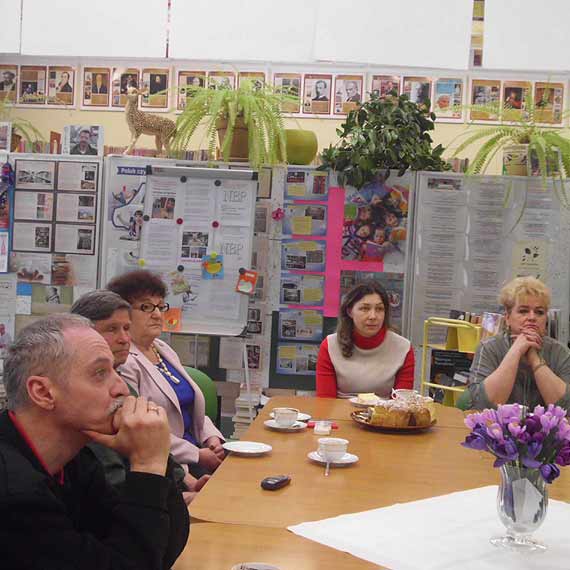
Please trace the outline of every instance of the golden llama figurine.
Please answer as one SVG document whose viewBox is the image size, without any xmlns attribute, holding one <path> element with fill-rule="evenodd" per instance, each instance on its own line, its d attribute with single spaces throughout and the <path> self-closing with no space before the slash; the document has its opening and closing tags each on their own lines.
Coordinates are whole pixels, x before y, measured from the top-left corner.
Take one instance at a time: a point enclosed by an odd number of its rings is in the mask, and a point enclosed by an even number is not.
<svg viewBox="0 0 570 570">
<path fill-rule="evenodd" d="M 175 133 L 176 125 L 172 120 L 152 114 L 138 111 L 138 97 L 140 93 L 136 87 L 130 86 L 127 89 L 127 102 L 125 108 L 126 118 L 131 134 L 131 140 L 129 145 L 123 154 L 130 154 L 134 148 L 137 141 L 141 134 L 154 135 L 156 147 L 159 156 L 164 156 L 169 154 L 170 150 L 170 141 Z M 166 154 L 162 151 L 164 147 Z"/>
</svg>

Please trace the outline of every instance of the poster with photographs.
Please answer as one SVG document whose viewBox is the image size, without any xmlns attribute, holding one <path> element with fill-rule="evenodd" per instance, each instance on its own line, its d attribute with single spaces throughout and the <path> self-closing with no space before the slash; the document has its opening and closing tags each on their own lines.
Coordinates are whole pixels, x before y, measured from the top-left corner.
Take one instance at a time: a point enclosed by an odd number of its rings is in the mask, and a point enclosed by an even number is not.
<svg viewBox="0 0 570 570">
<path fill-rule="evenodd" d="M 85 255 L 93 255 L 95 248 L 95 226 L 91 226 L 87 227 L 78 225 L 57 224 L 55 232 L 55 237 L 54 250 L 59 253 L 69 253 Z"/>
<path fill-rule="evenodd" d="M 338 75 L 335 77 L 334 98 L 334 115 L 344 115 L 357 108 L 363 101 L 363 75 Z"/>
<path fill-rule="evenodd" d="M 426 77 L 404 77 L 403 82 L 403 93 L 407 95 L 411 101 L 419 105 L 426 105 L 431 97 L 431 79 Z"/>
<path fill-rule="evenodd" d="M 286 305 L 295 305 L 322 306 L 324 301 L 324 288 L 325 280 L 324 276 L 307 274 L 297 274 L 281 272 L 280 295 L 280 303 Z"/>
<path fill-rule="evenodd" d="M 210 71 L 208 74 L 208 87 L 211 89 L 234 89 L 236 84 L 236 77 L 235 73 L 227 71 Z"/>
<path fill-rule="evenodd" d="M 279 316 L 278 335 L 280 340 L 321 341 L 323 334 L 323 324 L 324 320 L 322 311 L 312 310 L 280 309 Z"/>
<path fill-rule="evenodd" d="M 11 147 L 11 133 L 12 131 L 10 122 L 0 122 L 0 151 L 10 151 Z"/>
<path fill-rule="evenodd" d="M 103 128 L 98 125 L 66 125 L 64 129 L 62 147 L 62 154 L 92 156 L 103 155 Z"/>
<path fill-rule="evenodd" d="M 517 122 L 523 120 L 527 120 L 529 116 L 527 105 L 529 96 L 532 92 L 532 87 L 530 82 L 511 81 L 505 81 L 503 84 L 503 101 L 502 120 L 506 122 Z"/>
<path fill-rule="evenodd" d="M 264 305 L 257 305 L 248 307 L 247 323 L 247 327 L 246 332 L 251 335 L 263 335 L 264 333 L 265 317 L 264 313 L 265 307 Z"/>
<path fill-rule="evenodd" d="M 324 272 L 325 268 L 326 245 L 326 241 L 312 240 L 283 239 L 281 242 L 281 269 L 286 270 L 302 270 L 316 272 Z"/>
<path fill-rule="evenodd" d="M 331 107 L 332 75 L 306 74 L 304 78 L 303 113 L 308 114 L 330 114 Z"/>
<path fill-rule="evenodd" d="M 276 373 L 281 374 L 306 375 L 314 375 L 316 371 L 316 367 L 319 345 L 279 343 L 277 346 L 277 352 Z"/>
<path fill-rule="evenodd" d="M 6 100 L 12 103 L 16 103 L 17 81 L 18 69 L 16 65 L 1 64 L 0 67 L 0 101 Z"/>
<path fill-rule="evenodd" d="M 127 91 L 129 87 L 139 88 L 140 82 L 140 70 L 137 68 L 114 68 L 112 76 L 112 96 L 111 101 L 112 107 L 119 108 L 125 107 L 127 100 Z"/>
<path fill-rule="evenodd" d="M 141 103 L 141 107 L 146 107 L 158 109 L 168 109 L 169 105 L 169 93 L 168 95 L 170 73 L 169 69 L 159 68 L 144 68 L 142 72 L 141 93 L 142 91 Z"/>
<path fill-rule="evenodd" d="M 343 233 L 342 240 L 342 259 L 358 261 L 383 261 L 389 254 L 392 262 L 397 263 L 400 257 L 403 263 L 407 233 L 409 188 L 396 179 L 389 178 L 387 182 L 379 181 L 365 185 L 361 190 L 352 189 L 346 191 Z"/>
<path fill-rule="evenodd" d="M 12 251 L 26 251 L 40 253 L 49 253 L 52 248 L 52 232 L 53 226 L 49 224 L 29 223 L 21 222 L 15 222 L 13 225 Z"/>
<path fill-rule="evenodd" d="M 83 67 L 83 78 L 82 101 L 83 106 L 96 107 L 109 107 L 111 87 L 110 75 L 110 69 L 105 67 Z"/>
<path fill-rule="evenodd" d="M 206 71 L 178 71 L 178 85 L 177 108 L 179 110 L 183 110 L 186 106 L 187 99 L 191 97 L 193 88 L 204 88 L 206 85 Z"/>
<path fill-rule="evenodd" d="M 16 189 L 38 190 L 54 190 L 55 186 L 55 179 L 56 161 L 16 160 L 15 171 L 15 185 Z"/>
<path fill-rule="evenodd" d="M 56 218 L 56 222 L 71 222 L 96 223 L 96 196 L 92 194 L 58 193 L 57 197 Z"/>
<path fill-rule="evenodd" d="M 471 90 L 471 106 L 473 107 L 470 112 L 470 119 L 480 121 L 497 121 L 499 118 L 501 84 L 500 80 L 493 80 L 473 79 Z"/>
<path fill-rule="evenodd" d="M 10 211 L 11 207 L 10 198 L 10 186 L 8 182 L 3 180 L 0 177 L 0 229 L 5 230 L 9 229 L 10 225 Z"/>
<path fill-rule="evenodd" d="M 9 268 L 10 272 L 16 273 L 18 282 L 39 283 L 50 283 L 51 279 L 51 272 L 52 256 L 48 254 L 38 254 L 11 252 L 9 259 Z"/>
<path fill-rule="evenodd" d="M 318 171 L 313 169 L 293 170 L 288 169 L 287 173 L 285 191 L 285 199 L 322 200 L 326 200 L 328 193 L 328 173 L 325 171 Z"/>
<path fill-rule="evenodd" d="M 462 111 L 461 107 L 463 99 L 463 79 L 439 79 L 435 81 L 434 92 L 434 100 L 433 109 L 438 119 L 444 118 L 461 120 L 462 116 Z"/>
<path fill-rule="evenodd" d="M 209 241 L 209 233 L 201 231 L 183 231 L 182 236 L 181 249 L 179 258 L 182 260 L 187 260 L 201 262 L 202 258 L 206 255 Z"/>
<path fill-rule="evenodd" d="M 371 94 L 382 97 L 395 92 L 396 96 L 401 94 L 401 87 L 400 89 L 401 80 L 401 76 L 381 75 L 373 75 L 371 83 Z"/>
<path fill-rule="evenodd" d="M 75 72 L 74 68 L 67 66 L 50 66 L 48 69 L 48 84 L 47 101 L 49 105 L 69 106 L 74 104 L 75 100 Z"/>
<path fill-rule="evenodd" d="M 238 73 L 238 86 L 242 85 L 243 81 L 248 81 L 252 83 L 254 89 L 260 89 L 265 86 L 266 81 L 265 72 L 249 71 L 243 71 Z"/>
<path fill-rule="evenodd" d="M 402 326 L 403 293 L 404 289 L 404 273 L 380 272 L 372 272 L 343 270 L 341 273 L 340 283 L 341 301 L 344 296 L 349 290 L 363 281 L 372 280 L 378 281 L 384 288 L 387 292 L 390 306 L 390 324 L 397 332 L 401 332 Z"/>
<path fill-rule="evenodd" d="M 46 98 L 46 75 L 47 71 L 45 66 L 21 66 L 19 80 L 19 103 L 29 105 L 41 105 L 45 104 Z"/>
<path fill-rule="evenodd" d="M 283 227 L 282 231 L 283 235 L 295 235 L 322 236 L 326 235 L 327 223 L 327 206 L 319 204 L 289 204 L 285 203 L 284 208 L 285 216 L 282 223 Z"/>
<path fill-rule="evenodd" d="M 62 191 L 73 191 L 96 192 L 98 181 L 98 172 L 99 166 L 97 162 L 60 161 L 58 165 L 57 190 Z"/>
<path fill-rule="evenodd" d="M 534 88 L 535 113 L 534 118 L 536 122 L 550 124 L 562 124 L 562 116 L 564 96 L 564 83 L 558 83 L 536 82 Z"/>
<path fill-rule="evenodd" d="M 53 206 L 54 194 L 51 192 L 33 192 L 18 190 L 14 196 L 14 220 L 41 221 L 51 222 L 53 219 Z"/>
<path fill-rule="evenodd" d="M 298 99 L 297 103 L 293 100 L 284 101 L 282 107 L 282 111 L 286 113 L 291 113 L 296 114 L 301 112 L 301 100 L 300 96 L 301 92 L 301 82 L 302 78 L 300 74 L 290 73 L 275 73 L 273 77 L 273 84 L 276 91 Z"/>
</svg>

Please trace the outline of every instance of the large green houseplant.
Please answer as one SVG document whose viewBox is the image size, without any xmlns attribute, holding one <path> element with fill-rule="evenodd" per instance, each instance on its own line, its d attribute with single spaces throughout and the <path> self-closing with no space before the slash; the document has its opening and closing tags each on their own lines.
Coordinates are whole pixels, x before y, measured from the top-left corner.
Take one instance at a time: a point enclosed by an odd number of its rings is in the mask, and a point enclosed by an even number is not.
<svg viewBox="0 0 570 570">
<path fill-rule="evenodd" d="M 398 96 L 394 93 L 383 97 L 372 94 L 371 99 L 349 113 L 345 121 L 337 131 L 340 140 L 336 145 L 332 145 L 322 151 L 322 169 L 333 169 L 337 174 L 340 185 L 348 184 L 359 189 L 369 183 L 374 182 L 387 171 L 393 169 L 401 176 L 407 169 L 437 171 L 449 170 L 449 166 L 441 157 L 444 150 L 441 145 L 433 147 L 429 132 L 434 129 L 435 114 L 429 112 L 429 102 L 425 105 L 419 105 L 410 101 L 407 95 Z"/>
<path fill-rule="evenodd" d="M 200 125 L 204 126 L 210 158 L 215 158 L 218 130 L 225 131 L 220 134 L 220 155 L 225 162 L 236 158 L 235 141 L 240 136 L 245 136 L 248 144 L 248 149 L 246 157 L 254 169 L 263 164 L 277 164 L 286 162 L 286 144 L 281 110 L 284 100 L 291 96 L 279 93 L 269 86 L 261 86 L 251 81 L 242 81 L 237 89 L 223 88 L 186 87 L 186 107 L 177 120 L 176 133 L 171 146 L 175 152 L 185 150 L 189 145 L 191 139 Z M 248 135 L 243 135 L 245 128 Z"/>
</svg>

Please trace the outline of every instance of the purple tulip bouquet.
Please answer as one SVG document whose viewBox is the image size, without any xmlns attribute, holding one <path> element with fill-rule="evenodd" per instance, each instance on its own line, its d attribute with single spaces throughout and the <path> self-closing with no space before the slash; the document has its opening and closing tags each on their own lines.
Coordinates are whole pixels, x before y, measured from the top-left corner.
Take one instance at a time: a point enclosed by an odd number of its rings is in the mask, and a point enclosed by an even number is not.
<svg viewBox="0 0 570 570">
<path fill-rule="evenodd" d="M 506 464 L 521 467 L 538 469 L 546 482 L 550 483 L 560 475 L 559 466 L 570 466 L 570 426 L 564 409 L 550 404 L 546 409 L 542 406 L 536 406 L 532 412 L 527 413 L 524 407 L 518 404 L 499 405 L 496 410 L 487 409 L 482 412 L 472 414 L 466 417 L 465 424 L 472 431 L 466 438 L 462 445 L 468 448 L 491 452 L 496 458 L 493 466 L 500 467 Z"/>
<path fill-rule="evenodd" d="M 500 519 L 507 529 L 506 535 L 491 538 L 491 543 L 498 546 L 520 551 L 545 550 L 546 546 L 530 536 L 540 526 L 546 516 L 548 501 L 546 483 L 550 483 L 560 475 L 560 466 L 570 465 L 570 426 L 564 409 L 551 404 L 546 408 L 537 405 L 532 412 L 528 412 L 526 407 L 516 404 L 499 406 L 496 410 L 489 409 L 467 416 L 464 423 L 472 431 L 461 445 L 468 448 L 491 452 L 496 458 L 493 466 L 500 468 L 501 479 L 498 491 L 497 508 Z"/>
</svg>

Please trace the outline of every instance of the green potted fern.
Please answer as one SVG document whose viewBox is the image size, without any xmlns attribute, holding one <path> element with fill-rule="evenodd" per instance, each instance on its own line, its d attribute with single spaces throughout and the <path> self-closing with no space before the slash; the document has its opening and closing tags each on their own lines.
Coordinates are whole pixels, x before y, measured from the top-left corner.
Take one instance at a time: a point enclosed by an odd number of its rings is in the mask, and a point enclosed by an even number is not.
<svg viewBox="0 0 570 570">
<path fill-rule="evenodd" d="M 200 125 L 205 128 L 209 154 L 214 160 L 218 137 L 220 142 L 220 155 L 223 161 L 239 161 L 248 160 L 254 169 L 264 164 L 278 164 L 286 162 L 286 143 L 281 109 L 284 101 L 290 96 L 279 93 L 269 86 L 261 86 L 251 81 L 242 81 L 237 89 L 225 88 L 212 89 L 201 87 L 186 87 L 186 105 L 182 114 L 178 117 L 176 131 L 171 147 L 174 152 L 181 152 L 188 148 L 191 139 Z"/>
<path fill-rule="evenodd" d="M 560 181 L 570 175 L 570 139 L 565 134 L 565 130 L 540 123 L 545 114 L 544 103 L 548 98 L 548 90 L 539 101 L 535 101 L 529 88 L 525 94 L 523 108 L 512 108 L 506 102 L 503 106 L 499 103 L 467 106 L 470 110 L 501 118 L 503 122 L 499 125 L 473 128 L 471 125 L 452 142 L 461 141 L 451 156 L 456 158 L 469 147 L 476 144 L 481 145 L 466 172 L 471 175 L 484 174 L 498 152 L 503 151 L 503 172 L 507 174 L 522 175 L 539 174 L 546 183 L 546 176 L 552 176 Z"/>
<path fill-rule="evenodd" d="M 45 140 L 41 133 L 30 121 L 13 115 L 14 105 L 4 98 L 0 100 L 0 122 L 10 122 L 12 131 L 11 142 L 11 152 L 17 151 L 20 142 L 23 138 L 33 149 L 36 143 L 41 142 Z"/>
</svg>

